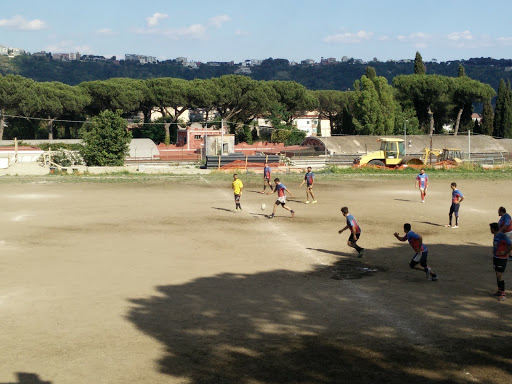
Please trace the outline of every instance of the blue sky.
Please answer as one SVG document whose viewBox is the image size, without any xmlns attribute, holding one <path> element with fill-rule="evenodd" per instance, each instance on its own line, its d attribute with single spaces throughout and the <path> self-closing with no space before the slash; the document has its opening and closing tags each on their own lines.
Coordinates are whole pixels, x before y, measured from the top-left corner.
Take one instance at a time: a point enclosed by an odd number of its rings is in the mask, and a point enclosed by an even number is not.
<svg viewBox="0 0 512 384">
<path fill-rule="evenodd" d="M 241 61 L 248 59 L 283 58 L 296 61 L 334 57 L 339 60 L 344 56 L 370 60 L 375 57 L 380 60 L 414 58 L 416 50 L 421 53 L 425 62 L 434 59 L 442 61 L 475 57 L 512 58 L 512 30 L 509 26 L 512 18 L 512 2 L 503 0 L 488 1 L 458 0 L 431 1 L 373 0 L 362 1 L 348 0 L 260 0 L 256 1 L 234 0 L 213 0 L 179 1 L 170 0 L 132 1 L 90 0 L 86 1 L 54 0 L 49 1 L 21 0 L 3 0 L 0 12 L 0 45 L 21 48 L 27 51 L 76 52 L 124 58 L 124 54 L 131 53 L 154 56 L 161 60 L 182 57 L 197 61 Z"/>
</svg>

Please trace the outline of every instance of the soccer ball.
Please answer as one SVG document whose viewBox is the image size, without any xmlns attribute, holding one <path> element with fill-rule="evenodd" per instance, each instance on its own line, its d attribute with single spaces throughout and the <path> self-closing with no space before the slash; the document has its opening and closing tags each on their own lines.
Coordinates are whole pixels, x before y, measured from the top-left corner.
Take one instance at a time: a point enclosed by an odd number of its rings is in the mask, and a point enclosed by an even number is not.
<svg viewBox="0 0 512 384">
<path fill-rule="evenodd" d="M 262 204 L 261 205 L 261 210 L 265 210 L 266 206 L 266 204 L 264 203 Z"/>
</svg>

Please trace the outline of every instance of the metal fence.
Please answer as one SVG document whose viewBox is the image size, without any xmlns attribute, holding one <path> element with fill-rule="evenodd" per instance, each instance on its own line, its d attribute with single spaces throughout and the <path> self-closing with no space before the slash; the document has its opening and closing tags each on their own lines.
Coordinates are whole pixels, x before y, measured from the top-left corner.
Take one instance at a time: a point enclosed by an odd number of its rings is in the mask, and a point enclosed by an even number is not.
<svg viewBox="0 0 512 384">
<path fill-rule="evenodd" d="M 345 154 L 346 155 L 323 156 L 296 156 L 288 158 L 288 164 L 293 167 L 302 168 L 310 167 L 314 169 L 320 169 L 328 167 L 332 165 L 339 166 L 351 166 L 356 158 L 361 157 L 361 154 Z M 476 164 L 489 165 L 502 165 L 512 160 L 508 152 L 494 152 L 490 153 L 470 153 L 472 154 L 463 153 L 463 161 Z M 420 158 L 424 154 L 415 154 L 413 153 L 409 155 Z M 437 157 L 432 156 L 432 164 L 437 163 Z M 430 162 L 427 158 L 427 163 L 431 163 Z"/>
</svg>

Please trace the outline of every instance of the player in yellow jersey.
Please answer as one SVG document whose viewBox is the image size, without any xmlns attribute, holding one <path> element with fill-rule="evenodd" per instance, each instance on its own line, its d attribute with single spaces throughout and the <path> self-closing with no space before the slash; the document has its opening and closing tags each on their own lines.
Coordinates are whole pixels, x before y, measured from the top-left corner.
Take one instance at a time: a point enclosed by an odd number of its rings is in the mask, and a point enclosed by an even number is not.
<svg viewBox="0 0 512 384">
<path fill-rule="evenodd" d="M 243 182 L 239 179 L 237 174 L 234 174 L 233 177 L 232 188 L 234 192 L 234 197 L 236 206 L 236 210 L 240 209 L 241 212 L 242 210 L 240 203 L 240 199 L 242 194 L 243 187 Z"/>
</svg>

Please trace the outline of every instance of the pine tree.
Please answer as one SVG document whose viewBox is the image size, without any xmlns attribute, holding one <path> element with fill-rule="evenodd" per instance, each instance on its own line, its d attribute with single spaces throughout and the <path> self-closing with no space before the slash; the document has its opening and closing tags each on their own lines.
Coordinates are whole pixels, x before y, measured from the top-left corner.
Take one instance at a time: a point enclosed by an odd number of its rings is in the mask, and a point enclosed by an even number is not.
<svg viewBox="0 0 512 384">
<path fill-rule="evenodd" d="M 421 54 L 418 52 L 416 52 L 416 54 L 414 62 L 414 74 L 426 74 L 426 70 L 423 62 Z"/>
<path fill-rule="evenodd" d="M 497 96 L 496 101 L 496 105 L 494 113 L 494 125 L 493 136 L 498 137 L 504 137 L 503 118 L 506 106 L 507 91 L 507 86 L 504 80 L 505 79 L 501 79 L 499 84 Z"/>
<path fill-rule="evenodd" d="M 510 80 L 507 83 L 506 90 L 505 107 L 503 113 L 503 118 L 502 122 L 503 126 L 503 138 L 512 138 L 512 92 Z"/>
<path fill-rule="evenodd" d="M 491 102 L 491 100 L 486 100 L 483 106 L 482 119 L 480 123 L 482 133 L 488 135 L 493 135 L 494 114 Z"/>
<path fill-rule="evenodd" d="M 376 76 L 376 71 L 374 67 L 368 66 L 366 69 L 365 73 L 368 78 L 373 81 L 377 75 Z"/>
<path fill-rule="evenodd" d="M 462 77 L 466 76 L 465 71 L 464 65 L 460 64 L 458 66 L 458 77 Z"/>
</svg>

